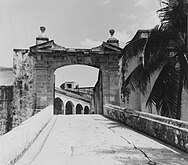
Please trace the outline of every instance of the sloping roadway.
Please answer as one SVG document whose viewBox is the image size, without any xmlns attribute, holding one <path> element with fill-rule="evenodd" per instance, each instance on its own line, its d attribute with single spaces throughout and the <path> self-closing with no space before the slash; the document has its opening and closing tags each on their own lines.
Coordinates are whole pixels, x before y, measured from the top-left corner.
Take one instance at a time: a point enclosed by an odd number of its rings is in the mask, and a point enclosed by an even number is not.
<svg viewBox="0 0 188 165">
<path fill-rule="evenodd" d="M 37 139 L 25 153 L 21 159 L 15 165 L 84 165 L 151 165 L 188 165 L 188 154 L 168 147 L 144 135 L 134 131 L 119 123 L 110 120 L 102 116 L 98 115 L 60 115 L 54 117 L 45 129 L 40 134 Z"/>
</svg>

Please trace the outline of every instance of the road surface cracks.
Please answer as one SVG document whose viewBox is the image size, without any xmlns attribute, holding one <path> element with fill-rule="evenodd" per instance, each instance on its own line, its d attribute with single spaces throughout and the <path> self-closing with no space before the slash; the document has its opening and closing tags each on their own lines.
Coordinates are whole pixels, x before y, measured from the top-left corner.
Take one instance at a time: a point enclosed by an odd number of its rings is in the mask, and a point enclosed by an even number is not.
<svg viewBox="0 0 188 165">
<path fill-rule="evenodd" d="M 129 141 L 124 137 L 120 135 L 120 137 L 128 143 L 133 146 L 133 148 L 141 152 L 148 160 L 148 164 L 151 165 L 156 165 L 156 162 L 151 160 L 149 156 L 142 150 L 137 147 L 132 143 Z M 101 121 L 100 123 L 110 130 L 116 134 L 117 134 L 117 132 L 111 128 L 107 126 L 107 125 L 102 123 Z"/>
</svg>

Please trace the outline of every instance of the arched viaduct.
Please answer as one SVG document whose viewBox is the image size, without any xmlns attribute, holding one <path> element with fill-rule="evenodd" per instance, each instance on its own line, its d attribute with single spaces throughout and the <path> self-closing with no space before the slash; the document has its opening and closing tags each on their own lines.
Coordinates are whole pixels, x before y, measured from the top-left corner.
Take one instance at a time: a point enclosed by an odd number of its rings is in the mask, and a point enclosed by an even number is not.
<svg viewBox="0 0 188 165">
<path fill-rule="evenodd" d="M 91 100 L 88 98 L 83 97 L 68 91 L 62 89 L 56 88 L 55 87 L 55 91 L 54 108 L 54 113 L 55 115 L 62 114 L 66 115 L 71 114 L 87 114 L 91 113 Z"/>
</svg>

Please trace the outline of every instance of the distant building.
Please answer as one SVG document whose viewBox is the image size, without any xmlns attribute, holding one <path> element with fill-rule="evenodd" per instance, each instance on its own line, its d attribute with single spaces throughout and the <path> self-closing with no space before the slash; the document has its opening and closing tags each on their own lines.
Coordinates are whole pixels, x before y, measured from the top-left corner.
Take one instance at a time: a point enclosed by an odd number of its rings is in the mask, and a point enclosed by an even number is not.
<svg viewBox="0 0 188 165">
<path fill-rule="evenodd" d="M 13 86 L 13 68 L 9 68 L 3 67 L 0 66 L 0 86 Z"/>
<path fill-rule="evenodd" d="M 0 67 L 0 135 L 2 135 L 11 130 L 12 126 L 12 111 L 13 93 L 13 69 L 11 68 Z"/>
<path fill-rule="evenodd" d="M 74 89 L 79 87 L 79 86 L 76 82 L 72 81 L 73 82 L 67 82 L 63 83 L 60 87 L 63 89 L 68 90 L 74 90 Z"/>
<path fill-rule="evenodd" d="M 71 82 L 65 82 L 59 87 L 62 89 L 70 91 L 76 94 L 80 95 L 84 97 L 90 98 L 90 100 L 93 96 L 93 88 L 95 87 L 79 87 L 79 84 L 73 81 Z"/>
</svg>

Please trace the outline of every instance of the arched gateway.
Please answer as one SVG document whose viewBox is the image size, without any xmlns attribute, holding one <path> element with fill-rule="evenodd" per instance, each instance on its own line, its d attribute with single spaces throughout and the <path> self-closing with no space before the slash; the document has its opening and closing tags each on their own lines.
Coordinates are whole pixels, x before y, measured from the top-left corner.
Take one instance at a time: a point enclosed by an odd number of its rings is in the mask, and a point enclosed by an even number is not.
<svg viewBox="0 0 188 165">
<path fill-rule="evenodd" d="M 42 35 L 36 38 L 36 45 L 33 46 L 26 50 L 14 49 L 14 58 L 13 62 L 14 74 L 14 114 L 20 118 L 18 114 L 22 114 L 20 120 L 22 121 L 30 117 L 33 113 L 33 109 L 42 109 L 49 105 L 53 104 L 54 96 L 54 71 L 58 68 L 69 65 L 75 64 L 79 64 L 86 65 L 98 68 L 100 72 L 98 81 L 95 87 L 95 101 L 98 105 L 97 107 L 96 113 L 101 114 L 103 113 L 103 105 L 109 103 L 116 105 L 119 105 L 119 92 L 118 81 L 119 57 L 122 53 L 122 50 L 119 46 L 119 41 L 111 37 L 107 42 L 103 42 L 100 46 L 94 48 L 88 49 L 77 49 L 67 48 L 57 45 L 53 40 L 49 41 L 50 40 Z"/>
</svg>

